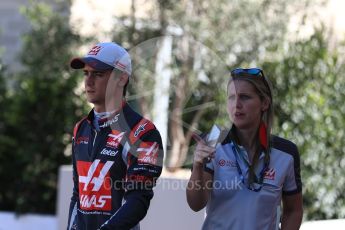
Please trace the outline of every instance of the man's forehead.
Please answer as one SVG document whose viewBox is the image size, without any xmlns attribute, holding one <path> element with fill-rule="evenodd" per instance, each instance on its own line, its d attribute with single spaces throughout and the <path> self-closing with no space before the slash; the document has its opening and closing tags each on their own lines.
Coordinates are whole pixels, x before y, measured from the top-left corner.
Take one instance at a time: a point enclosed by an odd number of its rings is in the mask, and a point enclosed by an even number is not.
<svg viewBox="0 0 345 230">
<path fill-rule="evenodd" d="M 85 71 L 100 72 L 106 72 L 103 70 L 99 70 L 94 68 L 87 64 L 86 63 L 83 69 Z"/>
</svg>

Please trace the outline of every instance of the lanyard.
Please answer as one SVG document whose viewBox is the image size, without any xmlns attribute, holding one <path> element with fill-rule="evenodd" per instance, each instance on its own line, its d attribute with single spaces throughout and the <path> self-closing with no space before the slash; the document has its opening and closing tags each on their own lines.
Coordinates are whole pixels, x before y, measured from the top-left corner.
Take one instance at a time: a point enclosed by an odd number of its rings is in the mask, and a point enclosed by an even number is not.
<svg viewBox="0 0 345 230">
<path fill-rule="evenodd" d="M 248 168 L 252 167 L 245 158 L 244 159 L 243 153 L 241 150 L 233 140 L 232 142 L 232 149 L 235 156 L 236 162 L 237 171 L 238 171 L 240 178 L 243 184 L 245 184 L 244 181 L 244 176 L 239 164 L 238 156 L 240 156 L 245 163 Z M 260 175 L 259 180 L 257 177 L 254 170 L 254 181 L 260 186 L 256 187 L 251 185 L 248 185 L 248 189 L 252 190 L 256 192 L 261 190 L 263 181 L 264 173 L 268 170 L 269 162 L 270 161 L 266 162 L 265 162 L 264 166 L 260 172 Z"/>
</svg>

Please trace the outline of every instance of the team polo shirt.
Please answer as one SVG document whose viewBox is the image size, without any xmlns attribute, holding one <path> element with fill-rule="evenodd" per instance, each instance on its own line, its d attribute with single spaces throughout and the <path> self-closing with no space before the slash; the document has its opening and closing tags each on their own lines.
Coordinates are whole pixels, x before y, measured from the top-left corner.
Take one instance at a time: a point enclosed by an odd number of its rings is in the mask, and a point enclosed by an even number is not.
<svg viewBox="0 0 345 230">
<path fill-rule="evenodd" d="M 210 198 L 206 208 L 207 215 L 202 230 L 213 230 L 217 229 L 226 230 L 237 229 L 246 230 L 269 230 L 278 229 L 279 219 L 280 217 L 278 213 L 281 205 L 282 195 L 293 195 L 301 192 L 302 187 L 301 183 L 299 154 L 296 145 L 289 141 L 275 136 L 272 138 L 272 142 L 269 167 L 264 174 L 263 186 L 261 190 L 257 192 L 247 189 L 247 181 L 249 172 L 248 167 L 241 157 L 237 157 L 238 167 L 236 164 L 236 159 L 233 147 L 234 142 L 228 136 L 222 143 L 217 145 L 216 150 L 215 157 L 212 161 L 205 165 L 205 170 L 213 175 L 213 186 Z M 258 165 L 255 172 L 258 178 L 264 164 L 264 153 L 262 152 L 259 158 Z M 240 153 L 249 162 L 247 153 L 243 147 L 239 145 Z M 239 166 L 245 179 L 245 185 L 241 179 L 238 170 Z"/>
</svg>

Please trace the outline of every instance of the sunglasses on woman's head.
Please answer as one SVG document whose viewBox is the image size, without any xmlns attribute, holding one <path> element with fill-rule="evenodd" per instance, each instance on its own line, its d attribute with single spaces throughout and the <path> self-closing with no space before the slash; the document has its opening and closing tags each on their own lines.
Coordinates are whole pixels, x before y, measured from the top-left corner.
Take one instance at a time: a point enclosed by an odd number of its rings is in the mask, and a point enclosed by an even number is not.
<svg viewBox="0 0 345 230">
<path fill-rule="evenodd" d="M 260 77 L 258 78 L 262 77 L 264 83 L 268 89 L 269 91 L 269 95 L 272 100 L 272 94 L 271 90 L 269 86 L 269 84 L 263 72 L 264 71 L 259 68 L 237 68 L 231 71 L 231 77 L 241 77 L 247 76 Z"/>
<path fill-rule="evenodd" d="M 237 76 L 242 74 L 246 75 L 259 76 L 264 76 L 264 74 L 262 70 L 258 68 L 250 68 L 246 69 L 242 68 L 237 68 L 231 71 L 231 76 Z"/>
</svg>

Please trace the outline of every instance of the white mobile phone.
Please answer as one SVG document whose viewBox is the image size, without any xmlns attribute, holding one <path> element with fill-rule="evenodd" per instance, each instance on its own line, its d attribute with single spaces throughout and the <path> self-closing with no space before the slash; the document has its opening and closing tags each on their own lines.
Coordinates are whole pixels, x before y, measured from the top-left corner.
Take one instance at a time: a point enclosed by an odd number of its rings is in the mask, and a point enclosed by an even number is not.
<svg viewBox="0 0 345 230">
<path fill-rule="evenodd" d="M 208 146 L 212 147 L 216 147 L 217 144 L 220 136 L 221 134 L 221 130 L 215 123 L 212 127 L 212 128 L 210 132 L 207 137 L 207 140 L 206 141 Z"/>
<path fill-rule="evenodd" d="M 212 127 L 212 128 L 206 139 L 206 142 L 208 146 L 212 147 L 216 147 L 217 144 L 219 140 L 221 134 L 221 130 L 215 123 Z M 205 164 L 210 162 L 212 158 L 208 157 L 204 159 L 204 162 Z"/>
</svg>

